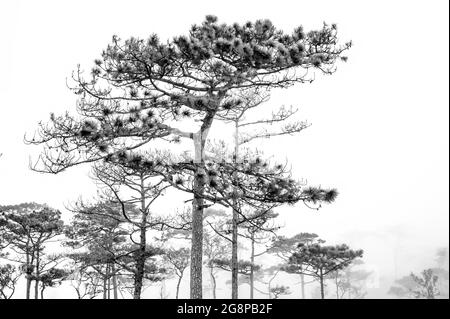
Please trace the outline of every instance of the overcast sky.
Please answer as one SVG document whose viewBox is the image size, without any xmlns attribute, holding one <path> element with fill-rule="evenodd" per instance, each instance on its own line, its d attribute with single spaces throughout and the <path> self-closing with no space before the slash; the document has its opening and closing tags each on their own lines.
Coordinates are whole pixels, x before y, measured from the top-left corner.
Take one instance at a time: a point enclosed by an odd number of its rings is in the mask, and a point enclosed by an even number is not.
<svg viewBox="0 0 450 319">
<path fill-rule="evenodd" d="M 336 202 L 316 212 L 301 204 L 280 209 L 282 223 L 286 225 L 282 232 L 289 235 L 304 231 L 317 233 L 330 243 L 346 243 L 365 250 L 365 262 L 380 277 L 380 288 L 371 290 L 369 296 L 382 297 L 394 278 L 434 265 L 434 255 L 437 247 L 448 246 L 449 222 L 448 74 L 448 1 L 282 1 L 79 1 L 2 1 L 0 5 L 0 115 L 0 205 L 33 201 L 64 209 L 64 205 L 82 196 L 95 196 L 95 187 L 86 175 L 88 167 L 76 167 L 58 175 L 44 175 L 28 170 L 29 157 L 36 158 L 40 148 L 23 145 L 24 133 L 32 133 L 40 120 L 48 120 L 50 112 L 60 113 L 75 109 L 76 97 L 66 88 L 66 80 L 79 62 L 88 71 L 115 34 L 125 39 L 130 36 L 145 37 L 155 32 L 164 40 L 185 33 L 192 24 L 202 22 L 206 14 L 216 14 L 221 21 L 229 23 L 268 18 L 279 28 L 289 32 L 301 23 L 307 30 L 321 27 L 322 22 L 337 23 L 341 40 L 354 42 L 348 62 L 339 64 L 336 74 L 329 76 L 317 75 L 313 84 L 301 84 L 286 90 L 274 91 L 266 109 L 282 105 L 299 106 L 298 118 L 312 123 L 311 127 L 294 137 L 281 137 L 264 143 L 266 153 L 282 160 L 288 159 L 297 177 L 306 179 L 309 184 L 338 188 L 340 194 Z"/>
</svg>

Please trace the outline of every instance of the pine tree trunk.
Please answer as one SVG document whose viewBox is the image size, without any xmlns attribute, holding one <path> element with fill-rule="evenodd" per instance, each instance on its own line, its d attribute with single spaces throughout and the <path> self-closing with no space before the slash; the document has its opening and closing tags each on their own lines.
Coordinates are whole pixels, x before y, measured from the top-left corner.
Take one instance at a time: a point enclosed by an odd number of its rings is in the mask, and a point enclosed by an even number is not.
<svg viewBox="0 0 450 319">
<path fill-rule="evenodd" d="M 321 299 L 325 299 L 324 286 L 324 280 L 322 270 L 320 270 L 320 275 L 319 273 L 320 279 L 320 285 L 321 295 Z"/>
<path fill-rule="evenodd" d="M 34 291 L 35 293 L 35 299 L 39 299 L 39 281 L 37 278 L 35 281 Z"/>
<path fill-rule="evenodd" d="M 231 299 L 238 299 L 238 270 L 239 272 L 238 265 L 238 212 L 236 209 L 238 202 L 236 198 L 234 198 L 233 201 L 232 227 L 232 254 L 231 261 L 232 289 L 232 294 Z M 235 165 L 237 163 L 238 153 L 238 146 L 239 148 L 238 139 L 238 122 L 236 119 L 235 124 L 235 139 L 234 162 Z"/>
<path fill-rule="evenodd" d="M 107 299 L 107 286 L 108 272 L 108 268 L 106 264 L 105 270 L 105 274 L 103 276 L 103 299 Z"/>
<path fill-rule="evenodd" d="M 231 299 L 238 299 L 238 270 L 239 272 L 238 265 L 238 215 L 237 211 L 233 208 L 232 227 L 232 256 L 231 261 L 232 283 L 232 294 Z M 233 199 L 233 206 L 237 205 L 237 201 Z"/>
<path fill-rule="evenodd" d="M 193 203 L 192 226 L 191 262 L 190 286 L 190 295 L 191 299 L 202 299 L 202 252 L 203 230 L 203 199 L 201 195 L 204 190 L 203 181 L 196 177 L 195 176 L 194 185 L 194 191 L 195 193 Z M 196 174 L 204 172 L 199 163 L 196 165 L 199 165 Z"/>
<path fill-rule="evenodd" d="M 212 289 L 213 299 L 216 299 L 216 279 L 213 272 L 213 268 L 211 267 L 210 267 L 210 274 L 212 285 Z"/>
<path fill-rule="evenodd" d="M 301 298 L 304 299 L 305 299 L 305 287 L 304 274 L 300 274 L 301 290 Z"/>
<path fill-rule="evenodd" d="M 36 268 L 35 275 L 36 273 L 35 281 L 35 285 L 34 289 L 35 293 L 35 299 L 39 299 L 39 283 L 40 271 L 39 266 L 40 268 L 40 262 L 39 247 L 37 247 L 36 254 Z"/>
<path fill-rule="evenodd" d="M 45 286 L 43 285 L 40 292 L 41 299 L 44 299 L 44 294 Z"/>
<path fill-rule="evenodd" d="M 111 299 L 111 278 L 110 265 L 109 263 L 107 267 L 108 269 L 107 286 L 107 299 Z"/>
<path fill-rule="evenodd" d="M 146 229 L 147 215 L 143 179 L 141 176 L 141 205 L 142 217 L 140 227 L 140 244 L 139 253 L 137 257 L 136 264 L 136 272 L 134 278 L 134 288 L 133 299 L 140 299 L 141 297 L 143 282 L 144 273 L 145 265 L 146 241 Z"/>
<path fill-rule="evenodd" d="M 204 148 L 208 131 L 213 119 L 213 114 L 209 114 L 204 120 L 203 124 L 199 132 L 193 135 L 194 142 L 196 171 L 194 176 L 193 191 L 192 226 L 191 258 L 190 275 L 190 299 L 202 299 L 202 268 L 203 246 L 203 222 L 204 200 L 205 183 L 206 173 L 204 167 Z"/>
<path fill-rule="evenodd" d="M 81 293 L 79 288 L 75 288 L 77 294 L 77 298 L 80 299 L 82 299 Z"/>
<path fill-rule="evenodd" d="M 179 297 L 179 291 L 182 278 L 180 275 L 178 278 L 176 289 L 176 299 L 180 298 Z"/>
<path fill-rule="evenodd" d="M 26 299 L 30 299 L 31 291 L 31 279 L 28 277 L 27 276 L 26 283 Z M 28 276 L 30 276 L 29 274 Z"/>
<path fill-rule="evenodd" d="M 113 264 L 111 265 L 112 271 L 112 275 L 113 293 L 113 297 L 114 299 L 118 299 L 118 294 L 117 279 L 115 269 L 115 265 Z"/>
<path fill-rule="evenodd" d="M 161 282 L 161 288 L 159 290 L 159 299 L 165 299 L 166 287 L 166 282 L 167 281 L 163 280 Z"/>
<path fill-rule="evenodd" d="M 26 276 L 26 299 L 30 299 L 31 291 L 31 270 L 30 257 L 28 247 L 26 250 Z M 28 246 L 28 243 L 27 244 Z"/>
<path fill-rule="evenodd" d="M 134 289 L 133 298 L 136 299 L 140 299 L 141 297 L 142 288 L 143 284 L 144 271 L 145 261 L 143 257 L 142 257 L 145 253 L 145 246 L 143 250 L 141 246 L 140 253 L 141 256 L 138 257 L 135 277 L 134 280 Z"/>
<path fill-rule="evenodd" d="M 250 299 L 254 299 L 254 268 L 255 250 L 255 246 L 254 233 L 251 233 L 251 255 L 250 259 L 251 263 L 250 276 L 249 281 L 250 279 Z"/>
<path fill-rule="evenodd" d="M 336 285 L 336 298 L 339 299 L 340 299 L 339 292 L 339 288 L 338 277 L 338 273 L 336 273 L 335 283 Z"/>
</svg>

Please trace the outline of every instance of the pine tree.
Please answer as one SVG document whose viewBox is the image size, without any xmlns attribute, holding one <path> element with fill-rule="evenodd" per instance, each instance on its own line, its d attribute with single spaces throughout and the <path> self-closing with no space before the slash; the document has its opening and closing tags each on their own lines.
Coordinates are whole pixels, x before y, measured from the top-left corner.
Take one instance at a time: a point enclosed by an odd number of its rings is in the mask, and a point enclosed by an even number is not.
<svg viewBox="0 0 450 319">
<path fill-rule="evenodd" d="M 204 232 L 204 253 L 206 266 L 209 272 L 211 284 L 212 298 L 216 300 L 217 294 L 217 281 L 216 277 L 218 268 L 214 261 L 220 259 L 226 259 L 230 254 L 231 248 L 227 239 L 222 236 L 215 234 L 213 234 L 206 229 Z"/>
<path fill-rule="evenodd" d="M 364 284 L 371 275 L 373 273 L 357 266 L 361 266 L 365 263 L 361 260 L 355 260 L 350 266 L 342 270 L 337 270 L 329 274 L 329 278 L 334 281 L 336 290 L 335 293 L 337 299 L 341 299 L 345 298 L 345 296 L 349 299 L 360 299 L 364 298 L 367 293 L 364 289 Z"/>
<path fill-rule="evenodd" d="M 297 83 L 309 82 L 313 79 L 307 71 L 312 68 L 328 74 L 335 72 L 335 63 L 352 44 L 338 45 L 336 25 L 324 25 L 322 29 L 306 32 L 299 26 L 290 35 L 278 29 L 268 20 L 260 20 L 243 24 L 220 24 L 215 16 L 207 16 L 203 24 L 191 26 L 188 36 L 179 36 L 166 43 L 160 41 L 157 35 L 152 35 L 147 39 L 132 38 L 123 41 L 115 35 L 111 44 L 104 50 L 100 59 L 96 59 L 89 79 L 85 78 L 79 67 L 74 75 L 75 85 L 73 89 L 81 98 L 78 117 L 67 114 L 62 116 L 51 115 L 50 123 L 41 125 L 36 136 L 28 141 L 35 144 L 45 144 L 45 149 L 34 167 L 35 170 L 56 173 L 74 165 L 123 156 L 123 152 L 135 150 L 157 139 L 178 141 L 183 138 L 193 141 L 195 152 L 194 164 L 196 169 L 194 177 L 192 209 L 191 282 L 191 298 L 202 298 L 202 239 L 205 184 L 203 178 L 206 172 L 204 156 L 208 134 L 216 117 L 242 103 L 233 93 L 258 87 L 273 88 L 285 88 Z M 191 132 L 183 132 L 172 124 L 188 116 L 197 123 Z"/>
<path fill-rule="evenodd" d="M 34 279 L 35 283 L 35 299 L 39 299 L 39 286 L 41 274 L 44 266 L 45 248 L 46 244 L 56 237 L 62 234 L 63 230 L 63 224 L 60 211 L 51 208 L 46 205 L 31 203 L 24 203 L 19 205 L 3 206 L 0 215 L 0 231 L 3 239 L 7 244 L 12 253 L 7 256 L 10 260 L 22 263 L 21 269 L 25 273 L 26 281 L 26 299 L 29 299 L 31 294 L 31 284 Z"/>
<path fill-rule="evenodd" d="M 272 116 L 253 120 L 247 120 L 248 114 L 263 103 L 268 101 L 269 97 L 268 91 L 258 87 L 253 90 L 247 90 L 236 95 L 236 98 L 243 102 L 223 114 L 218 115 L 220 119 L 234 125 L 234 147 L 233 162 L 236 163 L 240 162 L 240 148 L 253 140 L 261 138 L 268 138 L 283 135 L 290 135 L 300 132 L 308 126 L 306 123 L 298 121 L 287 123 L 297 110 L 289 109 L 282 107 L 276 112 L 272 112 Z M 233 198 L 233 210 L 231 224 L 231 234 L 232 252 L 231 257 L 232 295 L 232 299 L 238 299 L 238 237 L 239 218 L 244 216 L 242 212 L 246 208 L 245 204 L 237 198 Z M 252 300 L 253 292 L 253 274 L 251 274 L 250 285 L 250 297 Z M 278 126 L 270 131 L 260 126 Z M 254 132 L 248 133 L 249 128 L 252 128 Z M 248 132 L 241 132 L 243 130 Z M 251 258 L 253 260 L 253 254 Z"/>
<path fill-rule="evenodd" d="M 120 211 L 123 219 L 123 223 L 128 225 L 133 242 L 139 248 L 132 254 L 136 259 L 134 281 L 134 290 L 133 295 L 134 299 L 140 299 L 145 275 L 146 261 L 150 252 L 155 252 L 155 248 L 148 244 L 147 236 L 148 230 L 156 230 L 161 231 L 169 224 L 160 218 L 150 214 L 151 205 L 163 195 L 165 191 L 170 185 L 156 173 L 141 165 L 136 165 L 136 160 L 143 156 L 135 153 L 135 157 L 125 162 L 115 164 L 106 162 L 101 165 L 96 164 L 93 168 L 93 176 L 96 181 L 100 182 L 100 186 L 104 187 L 106 192 Z M 126 196 L 122 195 L 123 190 L 131 195 Z M 138 234 L 137 239 L 132 236 L 136 233 Z"/>
<path fill-rule="evenodd" d="M 260 208 L 252 214 L 241 217 L 238 223 L 239 227 L 243 229 L 241 236 L 250 240 L 251 249 L 250 258 L 251 267 L 249 276 L 250 292 L 250 299 L 253 299 L 254 295 L 254 274 L 257 269 L 255 269 L 255 258 L 268 252 L 268 248 L 258 252 L 255 251 L 255 244 L 262 244 L 270 240 L 270 235 L 275 236 L 275 231 L 279 229 L 280 227 L 273 224 L 273 220 L 279 215 L 273 212 L 270 205 L 269 207 Z M 280 294 L 282 294 L 282 288 L 280 288 Z"/>
<path fill-rule="evenodd" d="M 165 252 L 164 256 L 167 261 L 170 265 L 174 273 L 178 277 L 177 281 L 176 292 L 176 300 L 179 296 L 180 285 L 186 269 L 189 265 L 190 253 L 189 249 L 183 248 L 179 249 L 170 249 Z"/>
<path fill-rule="evenodd" d="M 296 252 L 290 257 L 288 266 L 284 269 L 289 272 L 295 272 L 304 274 L 318 279 L 320 284 L 321 294 L 322 299 L 324 299 L 324 281 L 327 275 L 334 271 L 346 268 L 357 258 L 361 258 L 363 254 L 363 250 L 351 250 L 346 244 L 332 246 L 315 243 L 308 245 L 300 243 Z"/>
<path fill-rule="evenodd" d="M 14 265 L 9 264 L 0 265 L 0 299 L 10 299 L 14 294 L 16 288 L 16 284 L 19 279 L 21 274 Z"/>
<path fill-rule="evenodd" d="M 44 290 L 48 287 L 54 287 L 59 285 L 63 282 L 62 281 L 66 280 L 71 273 L 70 270 L 59 268 L 53 267 L 40 276 L 40 280 L 42 284 L 41 287 L 40 293 L 41 299 L 44 299 Z"/>
<path fill-rule="evenodd" d="M 298 245 L 301 243 L 308 245 L 313 243 L 317 241 L 319 243 L 323 243 L 324 241 L 318 238 L 318 235 L 313 233 L 300 233 L 291 237 L 277 236 L 272 242 L 268 250 L 269 253 L 274 254 L 281 259 L 287 264 L 292 254 L 296 252 Z M 305 287 L 306 283 L 305 281 L 304 274 L 300 273 L 301 294 L 301 298 L 305 300 Z M 283 270 L 289 273 L 297 273 L 297 269 L 293 269 L 289 267 L 284 267 Z"/>
<path fill-rule="evenodd" d="M 64 244 L 75 249 L 75 252 L 70 252 L 66 255 L 73 260 L 78 269 L 83 269 L 83 271 L 88 268 L 95 270 L 97 275 L 101 277 L 103 284 L 103 299 L 110 299 L 111 283 L 112 282 L 113 297 L 117 300 L 117 280 L 119 269 L 117 269 L 117 262 L 121 255 L 127 252 L 125 248 L 128 232 L 124 225 L 124 220 L 121 214 L 120 205 L 106 200 L 92 204 L 86 204 L 81 201 L 77 202 L 73 209 L 74 215 L 70 224 L 65 228 L 65 234 L 68 239 Z"/>
<path fill-rule="evenodd" d="M 418 299 L 434 299 L 441 294 L 440 293 L 438 286 L 439 277 L 434 273 L 433 269 L 425 269 L 419 275 L 412 273 L 408 276 L 403 277 L 396 281 L 396 285 L 391 287 L 388 293 L 393 294 L 399 297 L 412 297 Z"/>
</svg>

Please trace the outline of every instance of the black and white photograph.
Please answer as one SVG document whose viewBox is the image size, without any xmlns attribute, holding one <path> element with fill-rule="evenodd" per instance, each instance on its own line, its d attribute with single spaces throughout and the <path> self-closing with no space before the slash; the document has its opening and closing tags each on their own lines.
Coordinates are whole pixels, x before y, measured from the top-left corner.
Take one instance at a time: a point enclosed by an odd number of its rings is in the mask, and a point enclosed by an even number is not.
<svg viewBox="0 0 450 319">
<path fill-rule="evenodd" d="M 372 299 L 449 299 L 449 1 L 429 0 L 210 1 L 88 0 L 1 0 L 0 13 L 0 309 L 19 300 L 42 304 L 60 299 L 76 301 L 79 306 L 101 300 L 111 305 L 121 300 L 146 299 L 173 317 L 220 318 L 228 314 L 271 319 L 283 307 L 334 301 L 333 305 Z"/>
</svg>

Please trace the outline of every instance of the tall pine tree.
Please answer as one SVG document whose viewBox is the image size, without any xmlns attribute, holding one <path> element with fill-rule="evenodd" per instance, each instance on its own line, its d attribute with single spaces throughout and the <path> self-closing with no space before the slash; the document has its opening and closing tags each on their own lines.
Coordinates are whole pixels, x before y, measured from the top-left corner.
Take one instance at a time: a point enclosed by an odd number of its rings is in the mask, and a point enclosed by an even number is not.
<svg viewBox="0 0 450 319">
<path fill-rule="evenodd" d="M 51 115 L 50 123 L 41 125 L 36 136 L 29 139 L 30 143 L 45 144 L 45 149 L 35 166 L 35 170 L 56 173 L 74 165 L 110 159 L 148 144 L 156 139 L 191 140 L 195 149 L 194 161 L 196 169 L 193 182 L 191 266 L 191 298 L 202 298 L 202 239 L 205 184 L 204 178 L 206 171 L 204 153 L 209 131 L 218 115 L 240 105 L 242 101 L 234 97 L 236 92 L 257 87 L 274 88 L 285 88 L 297 83 L 310 82 L 312 78 L 308 70 L 316 69 L 328 74 L 334 73 L 336 59 L 343 58 L 342 54 L 351 44 L 338 45 L 336 25 L 325 25 L 319 30 L 304 32 L 302 27 L 298 27 L 290 35 L 278 29 L 268 20 L 228 25 L 219 23 L 216 17 L 208 15 L 202 24 L 192 26 L 187 36 L 179 36 L 168 42 L 161 42 L 156 34 L 146 39 L 131 38 L 123 41 L 114 35 L 112 43 L 103 51 L 101 58 L 96 60 L 88 80 L 79 68 L 74 74 L 75 86 L 72 90 L 81 96 L 78 108 L 80 116 L 66 114 L 61 116 Z M 176 122 L 185 117 L 195 120 L 191 131 L 185 132 L 176 127 Z"/>
</svg>

